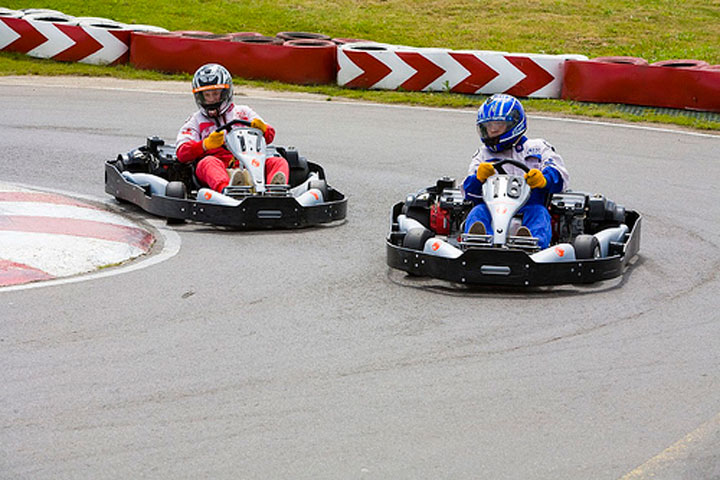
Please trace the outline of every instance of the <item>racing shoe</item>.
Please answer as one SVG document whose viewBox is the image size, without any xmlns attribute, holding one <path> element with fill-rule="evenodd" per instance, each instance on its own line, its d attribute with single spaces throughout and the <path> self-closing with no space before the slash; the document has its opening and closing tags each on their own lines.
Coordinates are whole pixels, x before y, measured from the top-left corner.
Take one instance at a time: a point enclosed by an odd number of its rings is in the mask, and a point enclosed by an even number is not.
<svg viewBox="0 0 720 480">
<path fill-rule="evenodd" d="M 478 222 L 473 223 L 468 231 L 468 234 L 475 235 L 486 235 L 486 229 L 484 225 L 481 221 L 476 221 Z"/>
<path fill-rule="evenodd" d="M 285 185 L 287 184 L 287 180 L 286 175 L 282 172 L 278 172 L 273 175 L 273 176 L 270 182 L 270 184 L 277 185 Z"/>
<path fill-rule="evenodd" d="M 529 229 L 525 226 L 520 226 L 522 227 L 519 227 L 516 233 L 516 236 L 521 237 L 532 237 L 532 235 Z"/>
<path fill-rule="evenodd" d="M 252 185 L 250 174 L 248 170 L 239 168 L 233 169 L 227 169 L 230 176 L 229 186 L 236 186 L 240 185 L 244 186 L 248 186 Z"/>
</svg>

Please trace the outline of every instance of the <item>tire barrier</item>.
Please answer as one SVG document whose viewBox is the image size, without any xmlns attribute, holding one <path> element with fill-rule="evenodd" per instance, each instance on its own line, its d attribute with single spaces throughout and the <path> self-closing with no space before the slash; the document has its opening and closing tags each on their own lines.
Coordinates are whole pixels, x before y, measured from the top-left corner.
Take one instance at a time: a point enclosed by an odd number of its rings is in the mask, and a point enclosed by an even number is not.
<svg viewBox="0 0 720 480">
<path fill-rule="evenodd" d="M 24 16 L 24 14 L 22 11 L 12 10 L 7 8 L 1 7 L 0 8 L 0 18 L 20 18 Z"/>
<path fill-rule="evenodd" d="M 257 36 L 241 36 L 232 38 L 231 41 L 254 44 L 269 44 L 280 45 L 284 43 L 284 41 L 277 37 L 272 37 L 259 35 Z"/>
<path fill-rule="evenodd" d="M 310 39 L 296 39 L 283 42 L 283 45 L 289 46 L 314 48 L 315 47 L 331 47 L 335 48 L 336 44 L 330 40 Z"/>
<path fill-rule="evenodd" d="M 679 60 L 667 60 L 655 62 L 650 65 L 656 66 L 660 66 L 676 68 L 696 68 L 708 66 L 708 62 L 703 61 L 699 60 L 687 59 L 683 59 Z"/>
<path fill-rule="evenodd" d="M 25 20 L 30 20 L 48 22 L 59 24 L 72 25 L 79 25 L 79 19 L 59 12 L 48 12 L 38 12 L 27 14 L 25 14 L 21 17 Z"/>
<path fill-rule="evenodd" d="M 318 33 L 306 32 L 280 32 L 275 35 L 279 38 L 285 41 L 294 40 L 332 40 L 329 36 L 322 34 Z"/>
<path fill-rule="evenodd" d="M 166 29 L 161 27 L 151 25 L 137 24 L 125 24 L 125 27 L 127 30 L 141 32 L 147 32 L 159 34 L 167 34 L 171 33 Z"/>
<path fill-rule="evenodd" d="M 297 84 L 335 84 L 350 88 L 422 91 L 444 91 L 468 94 L 508 93 L 520 97 L 551 98 L 602 103 L 614 103 L 720 112 L 720 65 L 709 65 L 706 61 L 687 59 L 658 61 L 650 64 L 643 58 L 627 56 L 606 56 L 589 60 L 584 55 L 549 55 L 422 48 L 384 44 L 349 38 L 331 38 L 324 34 L 308 32 L 280 32 L 273 37 L 265 36 L 258 32 L 239 32 L 224 34 L 193 30 L 170 32 L 164 28 L 147 25 L 131 25 L 100 17 L 74 17 L 55 10 L 34 8 L 17 10 L 0 7 L 0 51 L 20 52 L 37 58 L 102 65 L 113 65 L 130 62 L 137 68 L 174 72 L 193 73 L 202 63 L 221 62 L 235 75 L 247 79 L 272 80 Z"/>
<path fill-rule="evenodd" d="M 364 39 L 346 38 L 332 38 L 332 41 L 337 45 L 342 45 L 350 43 L 369 43 L 370 41 Z"/>
<path fill-rule="evenodd" d="M 237 38 L 258 37 L 263 36 L 261 33 L 257 32 L 234 32 L 227 34 L 230 36 L 231 40 L 233 40 Z"/>
<path fill-rule="evenodd" d="M 174 32 L 179 33 L 181 37 L 197 38 L 201 39 L 212 40 L 230 40 L 231 38 L 229 34 L 217 34 L 209 32 L 204 32 L 187 31 L 183 32 Z"/>
<path fill-rule="evenodd" d="M 720 70 L 708 69 L 707 66 L 695 68 L 657 65 L 637 65 L 590 61 L 570 61 L 566 62 L 561 99 L 600 103 L 612 103 L 720 112 Z"/>
<path fill-rule="evenodd" d="M 470 94 L 506 93 L 521 97 L 556 98 L 560 96 L 564 62 L 570 59 L 588 59 L 581 55 L 555 55 L 513 54 L 505 52 L 481 51 L 456 51 L 434 48 L 417 48 L 374 43 L 351 43 L 338 46 L 338 85 L 353 88 L 360 88 L 419 91 L 446 91 Z"/>
<path fill-rule="evenodd" d="M 248 79 L 275 80 L 287 83 L 302 84 L 334 84 L 336 72 L 336 45 L 331 42 L 327 45 L 310 47 L 280 44 L 257 43 L 258 37 L 237 38 L 233 41 L 168 36 L 134 32 L 131 37 L 130 50 L 130 63 L 137 68 L 163 71 L 192 73 L 201 65 L 212 62 L 222 63 L 233 75 Z"/>
<path fill-rule="evenodd" d="M 77 17 L 77 24 L 83 26 L 87 26 L 111 30 L 122 30 L 126 28 L 125 24 L 109 19 L 98 17 Z"/>
<path fill-rule="evenodd" d="M 50 59 L 67 62 L 77 62 L 100 65 L 111 65 L 128 62 L 131 30 L 111 30 L 91 26 L 73 25 L 21 18 L 0 17 L 0 51 L 12 51 L 26 54 L 33 57 Z"/>
<path fill-rule="evenodd" d="M 603 57 L 598 57 L 591 59 L 596 62 L 616 63 L 621 64 L 644 65 L 648 65 L 648 61 L 642 58 L 637 57 L 625 56 L 607 56 Z"/>
</svg>

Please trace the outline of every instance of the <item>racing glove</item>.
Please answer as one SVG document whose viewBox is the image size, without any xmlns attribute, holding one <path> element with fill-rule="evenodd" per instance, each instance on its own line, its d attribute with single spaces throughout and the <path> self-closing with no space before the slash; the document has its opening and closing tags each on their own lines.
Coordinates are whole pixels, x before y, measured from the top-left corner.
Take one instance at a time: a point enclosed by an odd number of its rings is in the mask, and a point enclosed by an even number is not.
<svg viewBox="0 0 720 480">
<path fill-rule="evenodd" d="M 264 133 L 265 133 L 267 129 L 267 125 L 264 122 L 264 121 L 259 118 L 256 118 L 252 120 L 251 125 L 253 128 L 256 128 L 260 130 Z"/>
<path fill-rule="evenodd" d="M 214 131 L 207 137 L 203 141 L 203 147 L 205 151 L 212 150 L 221 147 L 224 143 L 225 131 Z"/>
<path fill-rule="evenodd" d="M 480 163 L 477 169 L 476 176 L 480 182 L 484 182 L 487 178 L 495 173 L 494 167 L 491 163 L 486 162 Z"/>
<path fill-rule="evenodd" d="M 528 184 L 532 189 L 537 188 L 544 188 L 548 182 L 540 170 L 536 169 L 532 169 L 524 175 L 525 178 Z"/>
</svg>

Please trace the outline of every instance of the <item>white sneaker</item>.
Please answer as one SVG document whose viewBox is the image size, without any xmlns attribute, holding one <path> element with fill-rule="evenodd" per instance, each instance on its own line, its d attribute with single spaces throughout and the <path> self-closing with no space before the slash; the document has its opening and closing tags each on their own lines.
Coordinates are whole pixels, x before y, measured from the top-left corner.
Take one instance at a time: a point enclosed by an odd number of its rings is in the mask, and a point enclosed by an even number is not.
<svg viewBox="0 0 720 480">
<path fill-rule="evenodd" d="M 229 185 L 232 186 L 247 185 L 246 186 L 252 185 L 252 181 L 248 170 L 239 168 L 233 169 L 228 169 L 228 172 L 230 179 Z"/>
<path fill-rule="evenodd" d="M 532 235 L 529 229 L 525 226 L 520 226 L 522 227 L 519 227 L 515 235 L 515 236 L 522 237 L 532 237 Z"/>
<path fill-rule="evenodd" d="M 486 229 L 484 225 L 481 221 L 475 221 L 477 222 L 473 223 L 468 231 L 468 234 L 477 235 L 486 235 Z"/>
<path fill-rule="evenodd" d="M 277 185 L 285 185 L 287 184 L 287 180 L 286 175 L 282 172 L 278 172 L 273 175 L 273 176 L 270 182 L 270 184 Z"/>
</svg>

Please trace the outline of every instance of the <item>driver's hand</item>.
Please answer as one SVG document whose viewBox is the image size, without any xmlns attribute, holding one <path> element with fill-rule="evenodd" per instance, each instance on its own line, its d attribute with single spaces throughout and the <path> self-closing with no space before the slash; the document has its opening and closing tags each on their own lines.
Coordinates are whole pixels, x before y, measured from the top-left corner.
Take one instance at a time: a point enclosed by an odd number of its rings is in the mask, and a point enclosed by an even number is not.
<svg viewBox="0 0 720 480">
<path fill-rule="evenodd" d="M 214 131 L 207 137 L 203 141 L 203 147 L 205 151 L 212 150 L 221 147 L 224 143 L 225 131 Z"/>
<path fill-rule="evenodd" d="M 267 125 L 259 118 L 254 118 L 251 123 L 251 127 L 259 129 L 260 129 L 264 134 L 267 129 Z"/>
<path fill-rule="evenodd" d="M 525 178 L 528 184 L 532 189 L 537 188 L 543 188 L 547 185 L 547 180 L 539 169 L 532 169 L 524 175 Z"/>
<path fill-rule="evenodd" d="M 483 182 L 489 177 L 495 173 L 494 166 L 490 163 L 484 162 L 479 164 L 476 174 L 477 179 L 481 182 Z"/>
</svg>

